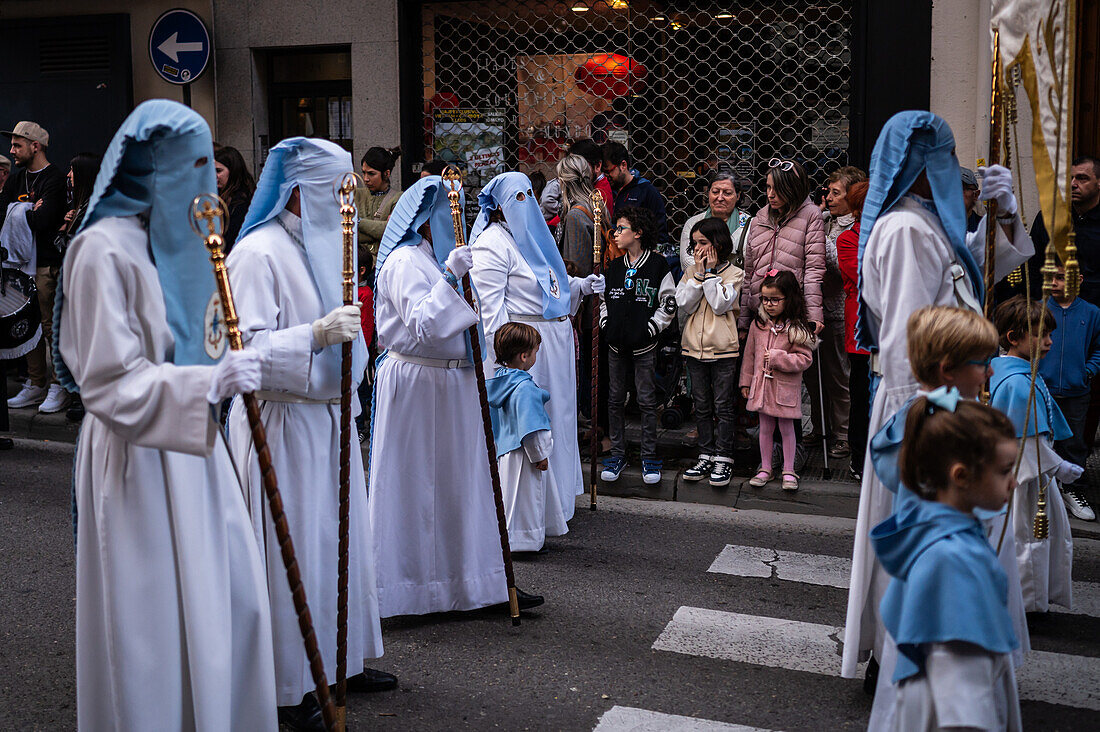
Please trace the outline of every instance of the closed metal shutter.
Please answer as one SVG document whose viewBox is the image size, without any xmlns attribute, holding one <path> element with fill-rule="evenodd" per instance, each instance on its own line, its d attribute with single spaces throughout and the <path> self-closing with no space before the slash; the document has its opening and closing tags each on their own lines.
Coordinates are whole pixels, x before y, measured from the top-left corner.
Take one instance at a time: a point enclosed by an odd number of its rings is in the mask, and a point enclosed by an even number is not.
<svg viewBox="0 0 1100 732">
<path fill-rule="evenodd" d="M 555 164 L 575 137 L 623 141 L 630 150 L 632 165 L 665 195 L 673 241 L 687 217 L 706 208 L 705 175 L 720 167 L 732 168 L 752 186 L 741 207 L 753 210 L 763 204 L 767 163 L 773 156 L 799 160 L 816 184 L 847 159 L 851 56 L 852 1 L 717 3 L 660 3 L 635 0 L 521 1 L 421 3 L 423 66 L 423 161 L 436 158 L 459 163 L 468 170 L 468 187 L 475 189 L 501 170 L 541 171 L 552 179 Z"/>
</svg>

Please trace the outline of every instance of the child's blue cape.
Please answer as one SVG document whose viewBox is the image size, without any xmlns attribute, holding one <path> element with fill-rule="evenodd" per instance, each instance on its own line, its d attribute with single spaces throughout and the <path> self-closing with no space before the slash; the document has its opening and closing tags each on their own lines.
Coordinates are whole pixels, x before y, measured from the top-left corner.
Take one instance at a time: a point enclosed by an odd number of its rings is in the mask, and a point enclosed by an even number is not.
<svg viewBox="0 0 1100 732">
<path fill-rule="evenodd" d="M 922 644 L 961 641 L 977 645 L 993 653 L 1009 653 L 1019 645 L 1007 607 L 1007 578 L 977 519 L 942 503 L 916 500 L 875 527 L 870 535 L 877 556 L 892 579 L 880 606 L 884 625 L 897 644 L 899 653 L 893 680 L 894 684 L 924 671 Z"/>
<path fill-rule="evenodd" d="M 550 397 L 549 393 L 537 386 L 527 371 L 500 366 L 494 376 L 486 381 L 486 385 L 498 458 L 521 447 L 522 441 L 527 435 L 540 430 L 550 429 L 550 421 L 545 406 Z"/>
<path fill-rule="evenodd" d="M 1051 396 L 1042 377 L 1038 375 L 1035 382 L 1036 393 L 1031 414 L 1027 414 L 1031 369 L 1028 360 L 1012 356 L 994 358 L 992 362 L 993 374 L 990 381 L 990 405 L 1002 411 L 1012 422 L 1019 438 L 1046 434 L 1053 440 L 1063 440 L 1072 436 L 1072 431 L 1059 408 Z"/>
</svg>

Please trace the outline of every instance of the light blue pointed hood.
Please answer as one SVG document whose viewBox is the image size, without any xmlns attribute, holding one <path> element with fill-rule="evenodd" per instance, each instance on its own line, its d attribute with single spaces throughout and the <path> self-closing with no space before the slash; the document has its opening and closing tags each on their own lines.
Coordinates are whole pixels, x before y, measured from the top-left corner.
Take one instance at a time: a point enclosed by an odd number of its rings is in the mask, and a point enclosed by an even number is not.
<svg viewBox="0 0 1100 732">
<path fill-rule="evenodd" d="M 479 193 L 478 200 L 481 210 L 471 233 L 472 242 L 488 227 L 490 214 L 498 208 L 502 210 L 509 229 L 519 251 L 533 272 L 543 292 L 543 317 L 550 319 L 570 314 L 570 291 L 564 262 L 542 213 L 527 176 L 518 172 L 507 172 L 494 177 Z"/>
<path fill-rule="evenodd" d="M 441 267 L 456 244 L 448 197 L 449 188 L 438 174 L 421 178 L 402 194 L 390 216 L 377 253 L 376 272 L 380 272 L 387 258 L 396 248 L 407 245 L 419 245 L 422 239 L 418 232 L 425 222 L 430 222 L 432 245 L 437 261 Z M 464 189 L 459 187 L 460 210 L 464 210 L 465 202 Z M 461 223 L 465 227 L 464 217 Z"/>
<path fill-rule="evenodd" d="M 959 262 L 966 270 L 975 289 L 979 302 L 985 302 L 982 272 L 966 245 L 966 214 L 962 197 L 961 170 L 955 154 L 955 141 L 951 129 L 943 119 L 933 113 L 924 111 L 904 111 L 894 115 L 883 128 L 876 142 L 870 163 L 869 186 L 862 214 L 858 253 L 861 291 L 863 287 L 862 266 L 865 248 L 877 219 L 891 210 L 916 181 L 922 171 L 926 171 L 932 192 L 935 210 Z M 860 347 L 877 352 L 877 333 L 861 299 L 855 339 Z"/>
<path fill-rule="evenodd" d="M 214 360 L 205 346 L 207 328 L 206 309 L 217 287 L 204 244 L 190 226 L 190 206 L 196 195 L 216 192 L 212 137 L 208 126 L 200 115 L 184 105 L 168 100 L 150 100 L 139 105 L 122 123 L 107 149 L 79 232 L 106 218 L 140 215 L 147 221 L 151 256 L 156 266 L 165 302 L 167 321 L 175 342 L 170 360 L 179 365 L 212 364 Z M 55 303 L 53 338 L 56 370 L 60 381 L 71 392 L 77 388 L 58 348 L 61 318 L 65 300 L 60 280 Z"/>
<path fill-rule="evenodd" d="M 256 190 L 238 238 L 242 240 L 250 233 L 275 218 L 285 207 L 294 189 L 300 190 L 300 198 L 303 242 L 312 276 L 325 310 L 329 312 L 343 304 L 343 252 L 342 219 L 335 195 L 335 185 L 345 174 L 354 171 L 350 153 L 335 143 L 319 139 L 295 137 L 281 141 L 270 150 L 257 184 Z M 360 336 L 353 343 L 353 373 L 359 374 L 366 365 L 366 345 Z M 353 248 L 354 271 L 358 272 L 357 248 Z M 338 352 L 340 346 L 330 346 Z"/>
</svg>

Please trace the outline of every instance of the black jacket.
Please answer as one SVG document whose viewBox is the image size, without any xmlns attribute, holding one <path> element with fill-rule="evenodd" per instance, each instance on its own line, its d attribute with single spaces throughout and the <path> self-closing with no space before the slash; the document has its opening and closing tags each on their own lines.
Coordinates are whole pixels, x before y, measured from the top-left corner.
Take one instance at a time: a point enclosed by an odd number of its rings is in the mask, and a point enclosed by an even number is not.
<svg viewBox="0 0 1100 732">
<path fill-rule="evenodd" d="M 640 356 L 656 347 L 658 336 L 676 317 L 675 283 L 666 260 L 657 253 L 644 251 L 637 262 L 630 267 L 636 270 L 627 286 L 628 254 L 617 258 L 610 263 L 604 273 L 606 288 L 601 304 L 600 328 L 608 346 L 617 353 L 630 352 Z"/>
<path fill-rule="evenodd" d="M 0 195 L 0 227 L 6 217 L 8 207 L 12 202 L 23 201 L 34 203 L 41 200 L 42 205 L 27 212 L 26 219 L 35 239 L 37 254 L 37 266 L 60 266 L 63 254 L 53 245 L 67 210 L 65 176 L 56 166 L 52 164 L 35 174 L 29 174 L 26 168 L 16 168 L 6 182 Z"/>
</svg>

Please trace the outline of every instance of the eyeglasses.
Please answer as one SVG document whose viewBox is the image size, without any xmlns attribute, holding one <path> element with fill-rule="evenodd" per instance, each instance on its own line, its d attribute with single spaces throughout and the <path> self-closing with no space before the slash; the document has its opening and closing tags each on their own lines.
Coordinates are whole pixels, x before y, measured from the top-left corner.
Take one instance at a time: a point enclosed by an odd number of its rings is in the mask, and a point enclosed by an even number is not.
<svg viewBox="0 0 1100 732">
<path fill-rule="evenodd" d="M 771 158 L 768 163 L 769 169 L 773 169 L 778 168 L 785 172 L 791 171 L 794 167 L 795 163 L 793 161 L 785 160 L 778 158 Z"/>
<path fill-rule="evenodd" d="M 625 230 L 626 231 L 633 231 L 629 226 L 621 225 L 617 225 L 612 231 L 612 233 L 617 235 L 621 233 Z"/>
<path fill-rule="evenodd" d="M 984 359 L 978 359 L 968 360 L 963 363 L 966 365 L 972 365 L 987 368 L 990 366 L 991 362 L 998 354 L 994 353 Z"/>
<path fill-rule="evenodd" d="M 775 297 L 762 296 L 761 299 L 764 304 L 774 305 L 782 303 L 786 298 L 785 296 Z"/>
</svg>

